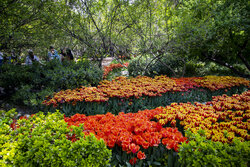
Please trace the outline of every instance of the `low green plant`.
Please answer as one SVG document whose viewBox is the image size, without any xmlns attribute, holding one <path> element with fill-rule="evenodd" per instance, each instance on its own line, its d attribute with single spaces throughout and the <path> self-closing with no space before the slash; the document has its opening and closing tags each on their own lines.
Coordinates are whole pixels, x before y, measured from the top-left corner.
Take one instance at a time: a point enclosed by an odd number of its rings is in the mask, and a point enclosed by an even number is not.
<svg viewBox="0 0 250 167">
<path fill-rule="evenodd" d="M 242 142 L 238 140 L 233 140 L 232 144 L 223 143 L 219 142 L 214 142 L 210 140 L 206 139 L 206 138 L 203 131 L 199 131 L 199 133 L 195 134 L 191 133 L 190 131 L 186 131 L 186 136 L 188 137 L 189 141 L 188 143 L 182 143 L 179 150 L 179 154 L 180 158 L 179 161 L 181 164 L 181 166 L 187 167 L 196 166 L 194 167 L 211 166 L 219 166 L 217 167 L 224 166 L 235 166 L 246 167 L 249 165 L 250 161 L 249 156 L 250 158 L 250 141 Z"/>
<path fill-rule="evenodd" d="M 105 145 L 104 141 L 96 139 L 93 135 L 89 136 L 84 136 L 83 131 L 83 126 L 71 126 L 69 129 L 67 123 L 63 120 L 63 115 L 58 112 L 46 115 L 39 113 L 26 119 L 19 119 L 13 129 L 5 124 L 5 130 L 0 133 L 1 136 L 0 141 L 0 166 L 56 166 L 60 167 L 67 166 L 69 167 L 74 166 L 108 166 L 111 156 L 111 152 Z"/>
<path fill-rule="evenodd" d="M 177 152 L 176 152 L 172 150 L 168 150 L 164 145 L 161 144 L 157 147 L 150 147 L 146 149 L 142 149 L 142 152 L 145 153 L 146 157 L 149 157 L 146 159 L 141 159 L 143 160 L 137 159 L 135 164 L 130 164 L 129 162 L 131 159 L 136 157 L 136 154 L 131 153 L 129 154 L 124 151 L 122 151 L 121 147 L 114 146 L 116 147 L 112 148 L 112 153 L 111 166 L 119 166 L 134 167 L 132 166 L 139 167 L 148 167 L 146 166 L 155 167 L 161 167 L 165 166 L 170 167 L 178 167 L 179 165 Z"/>
<path fill-rule="evenodd" d="M 17 115 L 16 109 L 14 108 L 8 111 L 2 110 L 0 110 L 0 128 L 3 124 L 10 125 L 13 121 L 13 120 Z"/>
</svg>

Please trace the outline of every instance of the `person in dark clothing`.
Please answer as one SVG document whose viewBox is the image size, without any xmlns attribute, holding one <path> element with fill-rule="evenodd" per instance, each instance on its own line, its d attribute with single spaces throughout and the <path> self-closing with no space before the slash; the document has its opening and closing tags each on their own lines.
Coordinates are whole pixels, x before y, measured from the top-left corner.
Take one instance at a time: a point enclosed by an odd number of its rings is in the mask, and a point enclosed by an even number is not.
<svg viewBox="0 0 250 167">
<path fill-rule="evenodd" d="M 67 55 L 65 51 L 65 48 L 61 48 L 60 50 L 60 54 L 61 62 L 65 61 L 66 59 L 67 61 Z"/>
<path fill-rule="evenodd" d="M 72 60 L 73 62 L 74 58 L 73 55 L 70 49 L 68 47 L 66 50 L 67 59 L 70 60 Z"/>
</svg>

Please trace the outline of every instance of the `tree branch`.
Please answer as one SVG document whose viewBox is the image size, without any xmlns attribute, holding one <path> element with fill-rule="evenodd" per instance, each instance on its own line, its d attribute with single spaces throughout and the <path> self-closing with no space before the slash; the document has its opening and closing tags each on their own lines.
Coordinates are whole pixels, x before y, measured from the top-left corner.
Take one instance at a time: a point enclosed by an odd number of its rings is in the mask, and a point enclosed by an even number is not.
<svg viewBox="0 0 250 167">
<path fill-rule="evenodd" d="M 248 74 L 244 74 L 239 71 L 232 66 L 225 62 L 211 57 L 206 56 L 206 58 L 216 63 L 228 68 L 234 72 L 236 74 L 242 77 L 246 78 L 250 78 L 250 75 Z"/>
</svg>

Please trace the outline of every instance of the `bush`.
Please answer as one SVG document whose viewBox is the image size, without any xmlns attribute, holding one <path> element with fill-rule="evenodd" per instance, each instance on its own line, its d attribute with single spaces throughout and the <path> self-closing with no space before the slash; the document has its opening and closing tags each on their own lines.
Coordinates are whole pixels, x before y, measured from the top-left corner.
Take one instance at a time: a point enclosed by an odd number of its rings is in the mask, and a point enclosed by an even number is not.
<svg viewBox="0 0 250 167">
<path fill-rule="evenodd" d="M 17 114 L 16 109 L 12 109 L 8 111 L 0 110 L 0 127 L 4 126 L 4 124 L 9 125 L 13 122 L 13 120 L 16 116 Z"/>
<path fill-rule="evenodd" d="M 24 66 L 8 64 L 3 65 L 1 69 L 0 76 L 0 87 L 4 88 L 5 96 L 9 97 L 7 98 L 16 104 L 22 104 L 30 106 L 35 106 L 41 103 L 45 96 L 51 95 L 55 92 L 62 89 L 76 88 L 82 86 L 86 86 L 90 85 L 95 86 L 101 81 L 102 77 L 102 71 L 99 67 L 94 64 L 87 62 L 80 62 L 76 63 L 72 62 L 63 62 L 63 65 L 57 61 L 52 61 L 43 65 L 39 64 L 34 64 L 30 66 Z"/>
<path fill-rule="evenodd" d="M 178 77 L 182 76 L 186 77 L 201 76 L 211 75 L 224 76 L 237 76 L 236 74 L 232 72 L 229 68 L 219 65 L 216 64 L 212 62 L 203 62 L 195 60 L 190 60 L 185 62 L 183 61 L 184 59 L 177 56 L 176 57 L 172 56 L 165 56 L 160 60 L 162 61 L 153 61 L 149 66 L 148 64 L 151 60 L 151 58 L 146 59 L 144 58 L 136 59 L 131 62 L 128 67 L 129 75 L 134 77 L 140 75 L 144 75 L 152 77 L 158 75 L 166 75 L 170 77 L 175 77 L 173 73 L 171 71 L 167 66 L 171 67 L 175 72 L 177 76 Z M 249 74 L 249 72 L 246 67 L 240 64 L 234 64 L 234 68 L 236 68 L 239 72 L 247 74 Z M 146 70 L 146 68 L 147 64 L 148 66 Z"/>
<path fill-rule="evenodd" d="M 140 75 L 144 75 L 144 69 L 146 66 L 146 61 L 143 59 L 136 59 L 134 60 L 129 63 L 128 70 L 130 76 L 135 77 Z"/>
<path fill-rule="evenodd" d="M 89 136 L 84 136 L 82 126 L 71 126 L 69 130 L 67 123 L 63 120 L 63 115 L 58 112 L 50 115 L 50 113 L 46 116 L 40 113 L 27 119 L 22 119 L 17 121 L 17 124 L 12 126 L 14 130 L 9 127 L 9 131 L 0 131 L 5 137 L 0 139 L 1 146 L 0 147 L 0 166 L 104 166 L 108 165 L 111 157 L 111 151 L 107 149 L 103 140 L 97 140 L 93 135 Z"/>
<path fill-rule="evenodd" d="M 77 88 L 77 87 L 90 85 L 95 86 L 101 81 L 102 77 L 102 70 L 98 67 L 95 65 L 91 63 L 91 64 L 84 62 L 81 61 L 77 63 L 64 62 L 63 65 L 57 65 L 55 69 L 50 69 L 45 73 L 46 79 L 46 80 L 50 82 L 48 83 L 50 87 L 53 87 L 57 89 L 62 89 Z"/>
<path fill-rule="evenodd" d="M 190 60 L 190 62 L 189 60 L 186 64 L 185 75 L 185 77 L 202 76 L 204 76 L 204 71 L 203 73 L 204 65 L 205 63 L 198 62 Z"/>
<path fill-rule="evenodd" d="M 177 76 L 182 76 L 185 62 L 183 61 L 181 57 L 173 56 L 165 56 L 159 60 L 150 61 L 153 60 L 153 59 L 149 57 L 150 58 L 145 59 L 145 58 L 136 59 L 131 62 L 128 67 L 129 75 L 134 77 L 140 75 L 144 75 L 152 77 L 158 75 L 166 75 L 170 77 L 174 76 L 173 72 L 167 67 L 169 67 L 174 70 Z M 149 65 L 149 62 L 151 62 L 151 63 Z"/>
<path fill-rule="evenodd" d="M 186 167 L 191 166 L 198 166 L 196 167 L 203 166 L 236 166 L 247 167 L 249 163 L 250 149 L 249 150 L 250 143 L 249 141 L 243 142 L 238 141 L 240 140 L 233 140 L 233 143 L 229 145 L 228 143 L 215 142 L 205 139 L 207 138 L 201 135 L 201 134 L 205 132 L 200 131 L 200 133 L 194 134 L 187 130 L 186 135 L 189 139 L 189 143 L 182 143 L 182 144 L 179 150 L 179 154 L 180 158 L 179 161 L 181 165 Z"/>
</svg>

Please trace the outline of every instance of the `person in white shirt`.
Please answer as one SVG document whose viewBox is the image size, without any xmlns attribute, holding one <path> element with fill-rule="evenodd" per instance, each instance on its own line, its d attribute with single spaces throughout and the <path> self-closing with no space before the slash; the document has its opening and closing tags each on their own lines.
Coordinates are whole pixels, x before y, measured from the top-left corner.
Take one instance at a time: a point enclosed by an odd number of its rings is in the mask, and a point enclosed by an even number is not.
<svg viewBox="0 0 250 167">
<path fill-rule="evenodd" d="M 39 62 L 39 58 L 38 57 L 34 55 L 33 51 L 30 49 L 29 51 L 28 49 L 28 54 L 26 58 L 25 64 L 28 65 L 34 64 L 32 63 L 34 62 Z"/>
</svg>

